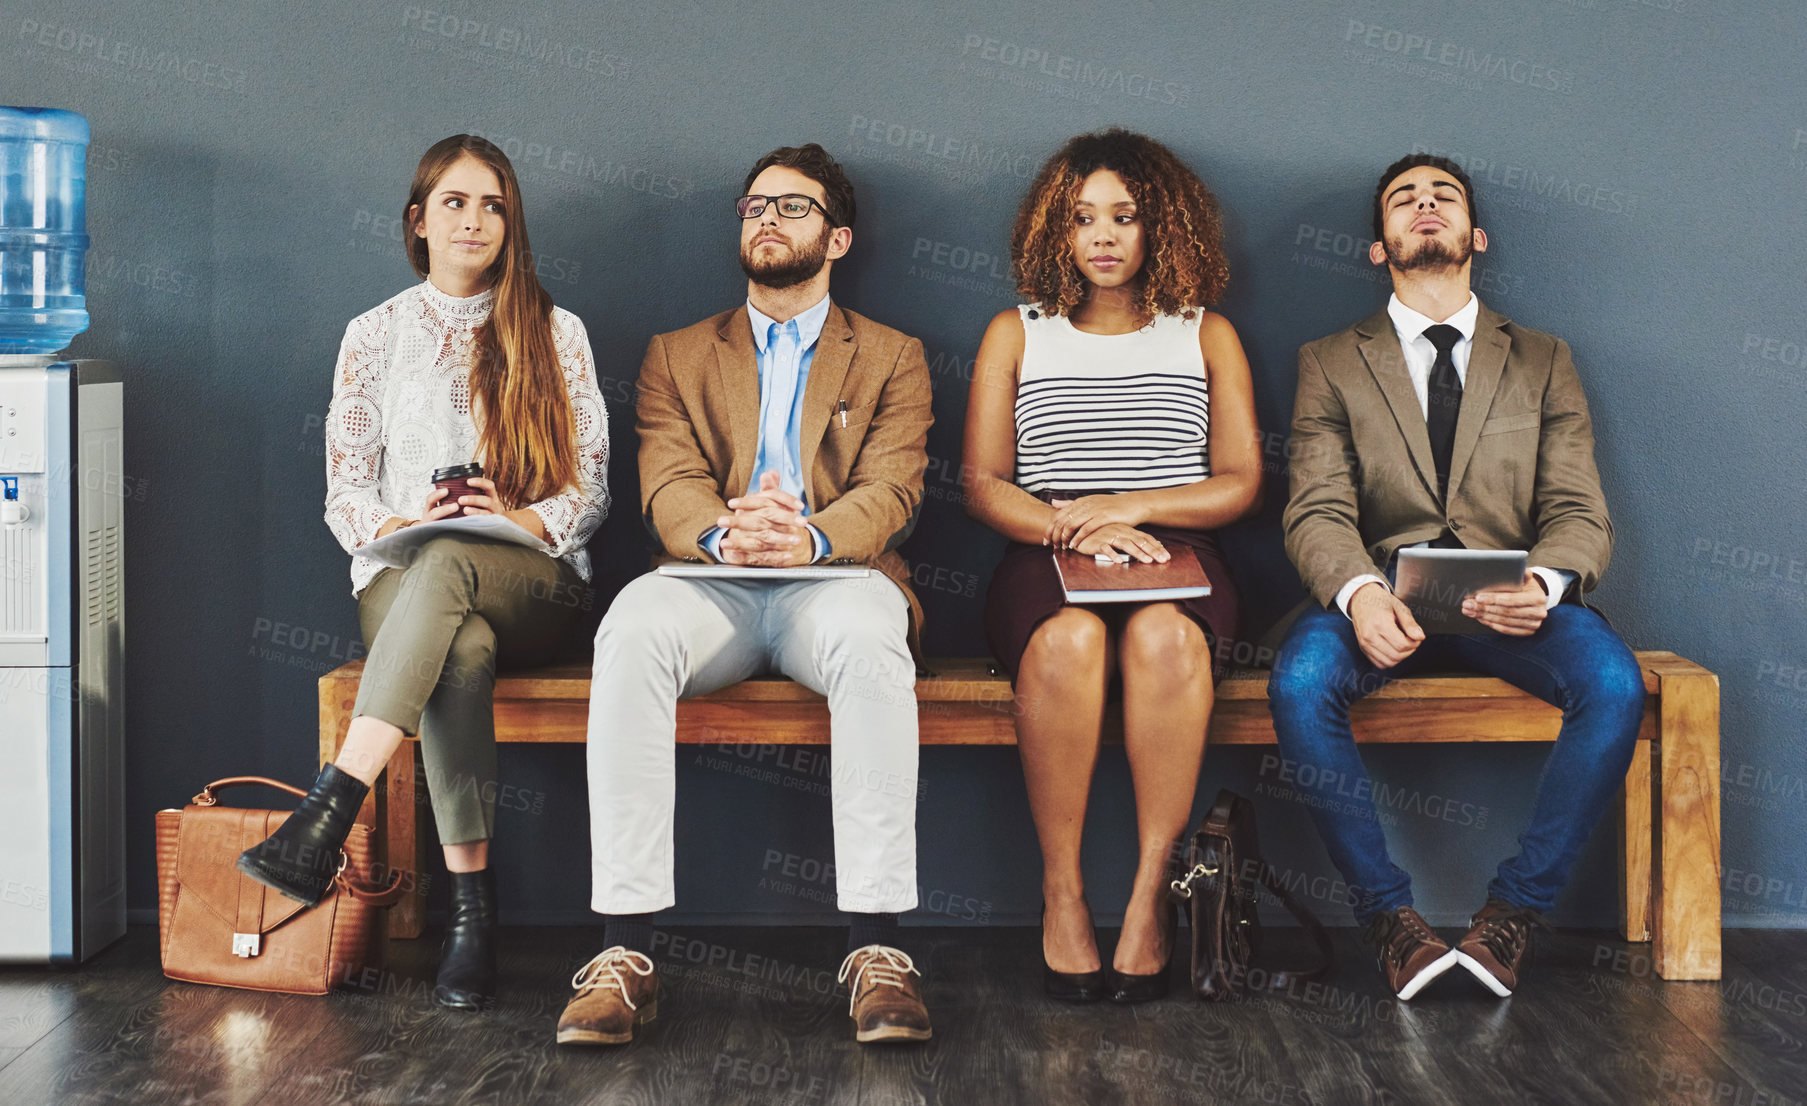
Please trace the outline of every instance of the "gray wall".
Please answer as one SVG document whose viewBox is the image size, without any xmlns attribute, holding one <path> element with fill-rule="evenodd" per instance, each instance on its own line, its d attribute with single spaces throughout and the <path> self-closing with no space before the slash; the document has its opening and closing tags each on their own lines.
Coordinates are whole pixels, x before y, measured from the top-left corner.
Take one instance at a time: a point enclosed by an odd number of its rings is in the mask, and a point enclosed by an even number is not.
<svg viewBox="0 0 1807 1106">
<path fill-rule="evenodd" d="M 1803 12 L 1787 0 L 1514 0 L 1498 3 L 1114 4 L 1105 14 L 1047 3 L 842 7 L 798 3 L 642 5 L 369 2 L 289 5 L 22 0 L 0 23 L 0 102 L 75 108 L 91 120 L 89 301 L 95 324 L 73 350 L 122 362 L 128 384 L 130 902 L 143 918 L 155 906 L 151 814 L 227 773 L 309 779 L 314 765 L 315 678 L 360 647 L 344 557 L 322 523 L 322 419 L 343 324 L 410 283 L 395 219 L 418 154 L 445 134 L 477 130 L 515 153 L 549 290 L 588 324 L 612 418 L 616 512 L 596 538 L 602 601 L 641 568 L 648 543 L 635 516 L 631 385 L 646 339 L 738 302 L 731 200 L 749 161 L 775 145 L 818 139 L 843 159 L 861 195 L 854 254 L 836 273 L 838 300 L 925 340 L 936 377 L 929 501 L 907 552 L 920 565 L 932 653 L 979 653 L 982 589 L 1001 542 L 964 517 L 953 497 L 969 362 L 989 314 L 1015 301 L 1005 258 L 1009 221 L 1036 165 L 1073 132 L 1119 122 L 1169 142 L 1214 186 L 1226 207 L 1234 288 L 1222 307 L 1249 349 L 1275 476 L 1281 469 L 1297 346 L 1373 311 L 1387 287 L 1362 258 L 1371 178 L 1392 158 L 1423 147 L 1471 162 L 1494 245 L 1478 280 L 1489 305 L 1571 341 L 1597 416 L 1600 463 L 1621 537 L 1599 600 L 1635 648 L 1675 648 L 1723 677 L 1725 914 L 1734 925 L 1805 923 L 1807 511 L 1802 511 L 1807 370 L 1798 238 L 1807 201 L 1807 112 L 1799 81 Z M 812 876 L 831 855 L 827 801 L 807 788 L 821 762 L 773 764 L 779 784 L 736 776 L 737 754 L 683 750 L 680 890 L 685 916 L 821 917 L 831 884 Z M 1375 749 L 1374 773 L 1406 792 L 1392 836 L 1429 916 L 1449 922 L 1472 908 L 1527 813 L 1541 748 Z M 925 906 L 957 921 L 1033 920 L 1038 858 L 1012 751 L 929 750 L 919 827 Z M 584 919 L 588 879 L 581 748 L 508 748 L 503 773 L 525 797 L 501 814 L 497 849 L 508 916 L 521 922 Z M 1120 751 L 1100 769 L 1087 855 L 1097 908 L 1120 910 L 1133 846 L 1133 806 Z M 1287 608 L 1300 592 L 1277 539 L 1278 481 L 1265 515 L 1230 538 L 1255 623 Z M 1615 911 L 1611 828 L 1598 833 L 1558 917 L 1605 925 Z M 1260 801 L 1270 853 L 1279 864 L 1332 872 L 1300 806 L 1283 797 Z M 1260 750 L 1211 750 L 1201 789 L 1267 790 Z"/>
</svg>

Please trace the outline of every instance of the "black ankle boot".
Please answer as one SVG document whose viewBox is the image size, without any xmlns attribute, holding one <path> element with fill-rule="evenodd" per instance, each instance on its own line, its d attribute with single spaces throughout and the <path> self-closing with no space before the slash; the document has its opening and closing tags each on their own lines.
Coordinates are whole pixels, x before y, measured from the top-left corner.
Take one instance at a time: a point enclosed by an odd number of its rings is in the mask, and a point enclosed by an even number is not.
<svg viewBox="0 0 1807 1106">
<path fill-rule="evenodd" d="M 280 828 L 261 844 L 241 853 L 236 865 L 239 871 L 256 881 L 310 907 L 325 897 L 340 866 L 341 849 L 370 788 L 361 781 L 330 764 L 322 768 L 311 790 Z"/>
<path fill-rule="evenodd" d="M 434 992 L 435 999 L 440 1005 L 465 1010 L 485 1010 L 494 1005 L 496 988 L 496 953 L 497 895 L 493 869 L 487 868 L 475 872 L 450 874 L 452 885 L 448 925 Z"/>
</svg>

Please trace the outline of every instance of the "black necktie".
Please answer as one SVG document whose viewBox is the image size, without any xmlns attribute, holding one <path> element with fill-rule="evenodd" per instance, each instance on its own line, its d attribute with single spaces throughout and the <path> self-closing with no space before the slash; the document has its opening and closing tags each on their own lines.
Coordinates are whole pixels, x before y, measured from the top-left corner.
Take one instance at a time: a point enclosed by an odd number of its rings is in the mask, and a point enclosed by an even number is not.
<svg viewBox="0 0 1807 1106">
<path fill-rule="evenodd" d="M 1452 349 L 1461 338 L 1460 330 L 1446 324 L 1436 324 L 1424 329 L 1423 334 L 1437 349 L 1429 380 L 1427 396 L 1427 426 L 1440 494 L 1446 497 L 1452 458 L 1455 431 L 1464 389 L 1453 364 Z"/>
</svg>

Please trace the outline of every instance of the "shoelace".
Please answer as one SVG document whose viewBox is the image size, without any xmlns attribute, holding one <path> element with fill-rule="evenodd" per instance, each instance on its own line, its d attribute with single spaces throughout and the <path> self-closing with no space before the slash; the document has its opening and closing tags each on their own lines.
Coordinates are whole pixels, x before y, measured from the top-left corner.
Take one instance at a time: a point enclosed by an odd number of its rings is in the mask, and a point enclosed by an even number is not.
<svg viewBox="0 0 1807 1106">
<path fill-rule="evenodd" d="M 1477 937 L 1499 963 L 1510 965 L 1520 956 L 1529 940 L 1533 928 L 1550 928 L 1539 912 L 1527 907 L 1515 907 L 1508 911 L 1494 916 L 1483 922 Z"/>
<path fill-rule="evenodd" d="M 594 957 L 573 976 L 572 985 L 580 995 L 588 990 L 614 988 L 620 991 L 624 1002 L 630 1010 L 637 1010 L 637 1005 L 628 994 L 626 977 L 621 974 L 623 968 L 639 976 L 650 976 L 654 970 L 653 962 L 646 955 L 629 950 L 622 946 L 613 946 Z"/>
<path fill-rule="evenodd" d="M 837 978 L 838 982 L 847 984 L 856 959 L 867 953 L 872 955 L 862 965 L 850 984 L 849 1014 L 853 1013 L 856 999 L 864 982 L 869 979 L 875 984 L 903 988 L 905 981 L 902 974 L 921 974 L 914 967 L 912 959 L 902 951 L 875 943 L 850 952 L 841 965 Z"/>
<path fill-rule="evenodd" d="M 1395 967 L 1402 967 L 1412 947 L 1434 935 L 1420 931 L 1397 912 L 1378 915 L 1370 924 L 1364 936 L 1366 941 L 1375 947 L 1383 963 L 1389 962 Z"/>
</svg>

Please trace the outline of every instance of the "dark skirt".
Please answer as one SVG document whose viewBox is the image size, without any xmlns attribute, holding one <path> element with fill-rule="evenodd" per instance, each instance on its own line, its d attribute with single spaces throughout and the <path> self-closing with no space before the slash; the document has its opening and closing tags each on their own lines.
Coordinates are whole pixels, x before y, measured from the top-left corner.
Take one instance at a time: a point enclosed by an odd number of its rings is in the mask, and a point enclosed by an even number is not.
<svg viewBox="0 0 1807 1106">
<path fill-rule="evenodd" d="M 1037 627 L 1067 604 L 1049 547 L 1011 542 L 994 572 L 986 597 L 984 624 L 989 646 L 1001 667 L 1014 678 L 1028 644 Z M 1213 677 L 1221 680 L 1233 657 L 1240 627 L 1237 587 L 1212 532 L 1145 525 L 1137 527 L 1168 546 L 1184 545 L 1193 549 L 1213 589 L 1209 595 L 1177 601 L 1183 610 L 1201 625 L 1211 646 Z M 1119 632 L 1126 617 L 1143 604 L 1113 603 L 1082 605 L 1102 617 L 1113 634 Z"/>
</svg>

